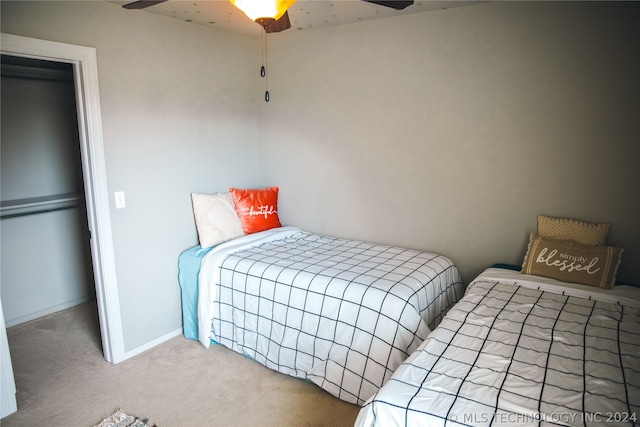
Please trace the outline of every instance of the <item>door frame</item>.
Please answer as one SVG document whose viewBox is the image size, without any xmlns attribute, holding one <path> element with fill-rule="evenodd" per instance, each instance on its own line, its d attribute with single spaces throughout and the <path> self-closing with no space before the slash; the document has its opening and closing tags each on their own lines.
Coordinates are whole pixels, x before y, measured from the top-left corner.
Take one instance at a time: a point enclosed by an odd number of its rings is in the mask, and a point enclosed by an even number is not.
<svg viewBox="0 0 640 427">
<path fill-rule="evenodd" d="M 0 33 L 0 51 L 6 55 L 46 60 L 71 64 L 73 68 L 76 97 L 77 115 L 88 224 L 99 320 L 104 358 L 109 362 L 114 364 L 125 360 L 124 341 L 118 292 L 112 236 L 100 106 L 96 48 L 88 47 Z"/>
</svg>

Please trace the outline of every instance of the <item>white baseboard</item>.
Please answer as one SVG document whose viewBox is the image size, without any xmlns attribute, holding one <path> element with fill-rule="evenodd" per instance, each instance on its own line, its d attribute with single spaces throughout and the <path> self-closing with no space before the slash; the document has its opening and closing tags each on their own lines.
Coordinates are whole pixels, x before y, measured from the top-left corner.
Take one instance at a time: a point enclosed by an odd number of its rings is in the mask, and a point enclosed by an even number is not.
<svg viewBox="0 0 640 427">
<path fill-rule="evenodd" d="M 113 363 L 118 363 L 142 353 L 171 339 L 175 337 L 183 334 L 183 330 L 184 329 L 180 328 L 175 330 L 153 340 L 148 343 L 129 351 L 125 352 L 123 359 Z"/>
<path fill-rule="evenodd" d="M 7 328 L 21 324 L 51 314 L 82 304 L 91 300 L 93 298 L 86 296 L 76 299 L 57 305 L 32 313 L 17 317 L 9 320 L 5 319 L 5 323 Z"/>
</svg>

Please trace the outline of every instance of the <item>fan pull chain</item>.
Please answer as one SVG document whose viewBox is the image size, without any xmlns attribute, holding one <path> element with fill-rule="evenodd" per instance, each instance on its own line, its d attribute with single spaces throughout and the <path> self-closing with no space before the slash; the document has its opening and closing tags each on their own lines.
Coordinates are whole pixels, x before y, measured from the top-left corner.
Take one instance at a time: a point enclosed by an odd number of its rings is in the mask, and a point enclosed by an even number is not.
<svg viewBox="0 0 640 427">
<path fill-rule="evenodd" d="M 265 78 L 265 101 L 269 103 L 270 97 L 268 86 L 268 78 L 266 72 L 266 68 L 268 59 L 267 54 L 267 48 L 266 31 L 262 31 L 262 65 L 260 71 L 261 77 Z"/>
</svg>

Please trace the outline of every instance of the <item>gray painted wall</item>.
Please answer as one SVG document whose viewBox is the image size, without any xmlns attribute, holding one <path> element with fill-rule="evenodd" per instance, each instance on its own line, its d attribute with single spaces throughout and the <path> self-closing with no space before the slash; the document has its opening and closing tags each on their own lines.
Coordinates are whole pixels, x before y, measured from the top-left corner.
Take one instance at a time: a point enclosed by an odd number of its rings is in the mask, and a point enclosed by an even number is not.
<svg viewBox="0 0 640 427">
<path fill-rule="evenodd" d="M 259 43 L 252 39 L 141 12 L 124 10 L 118 5 L 106 2 L 1 1 L 1 27 L 3 32 L 30 37 L 95 47 L 97 56 L 107 178 L 112 205 L 111 217 L 117 281 L 121 312 L 125 351 L 130 351 L 181 328 L 180 292 L 177 280 L 177 258 L 182 251 L 198 243 L 189 193 L 226 191 L 230 186 L 257 186 L 259 181 L 258 121 L 256 106 L 260 97 L 255 76 L 259 64 Z M 125 191 L 127 207 L 116 211 L 112 194 L 117 191 Z"/>
<path fill-rule="evenodd" d="M 538 213 L 612 224 L 607 243 L 625 248 L 619 279 L 640 283 L 639 165 L 638 118 L 640 103 L 640 2 L 492 2 L 466 7 L 294 33 L 282 33 L 270 40 L 270 103 L 261 108 L 261 161 L 263 182 L 280 185 L 280 210 L 283 221 L 317 232 L 435 251 L 453 258 L 467 282 L 495 262 L 522 264 L 529 232 L 535 232 Z"/>
<path fill-rule="evenodd" d="M 121 300 L 126 350 L 131 350 L 178 328 L 181 324 L 176 261 L 180 251 L 197 243 L 188 193 L 221 191 L 231 186 L 280 185 L 282 222 L 323 233 L 431 250 L 450 256 L 459 266 L 466 281 L 494 262 L 521 263 L 528 231 L 534 231 L 537 213 L 612 223 L 609 243 L 626 248 L 620 277 L 639 282 L 640 234 L 637 222 L 638 144 L 635 117 L 640 110 L 638 48 L 638 5 L 633 3 L 500 2 L 301 32 L 284 32 L 269 38 L 271 103 L 262 102 L 263 88 L 256 73 L 260 60 L 257 40 L 146 13 L 131 13 L 106 2 L 2 2 L 2 32 L 97 47 L 107 172 L 110 191 L 126 191 L 127 208 L 111 211 L 119 293 Z"/>
</svg>

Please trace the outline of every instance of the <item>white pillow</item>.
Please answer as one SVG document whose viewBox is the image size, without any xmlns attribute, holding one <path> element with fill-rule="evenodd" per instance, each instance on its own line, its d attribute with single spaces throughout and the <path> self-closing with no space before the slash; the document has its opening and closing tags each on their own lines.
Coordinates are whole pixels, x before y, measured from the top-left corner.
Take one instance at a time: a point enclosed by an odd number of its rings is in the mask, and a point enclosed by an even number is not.
<svg viewBox="0 0 640 427">
<path fill-rule="evenodd" d="M 240 220 L 235 209 L 233 199 L 230 193 L 202 194 L 192 193 L 191 195 L 196 225 L 200 243 L 202 248 L 207 248 L 243 235 L 245 235 Z"/>
</svg>

